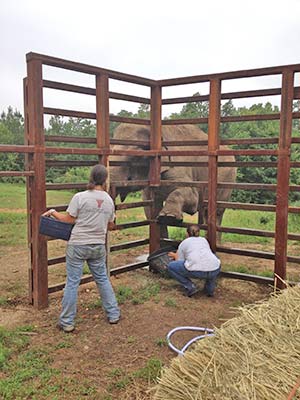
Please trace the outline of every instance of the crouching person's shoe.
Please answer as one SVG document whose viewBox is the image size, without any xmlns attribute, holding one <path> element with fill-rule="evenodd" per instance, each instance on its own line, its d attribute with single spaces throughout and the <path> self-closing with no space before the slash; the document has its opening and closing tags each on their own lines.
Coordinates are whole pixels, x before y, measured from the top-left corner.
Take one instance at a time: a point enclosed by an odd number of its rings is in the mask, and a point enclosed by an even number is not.
<svg viewBox="0 0 300 400">
<path fill-rule="evenodd" d="M 191 297 L 200 292 L 200 289 L 197 287 L 195 286 L 191 289 L 186 291 L 186 295 L 187 297 Z"/>
</svg>

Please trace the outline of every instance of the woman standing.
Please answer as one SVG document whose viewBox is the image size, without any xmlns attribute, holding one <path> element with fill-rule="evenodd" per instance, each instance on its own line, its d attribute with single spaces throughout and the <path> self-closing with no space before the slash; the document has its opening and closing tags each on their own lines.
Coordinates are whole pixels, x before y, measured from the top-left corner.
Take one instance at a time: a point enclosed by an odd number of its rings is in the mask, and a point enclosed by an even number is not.
<svg viewBox="0 0 300 400">
<path fill-rule="evenodd" d="M 114 324 L 118 323 L 120 316 L 120 312 L 114 292 L 107 274 L 106 261 L 106 249 L 105 245 L 107 229 L 112 229 L 115 216 L 114 204 L 108 193 L 104 191 L 103 186 L 107 178 L 108 173 L 104 166 L 99 164 L 92 168 L 88 185 L 86 191 L 75 194 L 72 199 L 67 209 L 65 214 L 60 213 L 53 209 L 49 210 L 42 215 L 47 216 L 52 216 L 57 219 L 64 222 L 73 223 L 74 225 L 66 250 L 66 261 L 67 279 L 62 302 L 62 311 L 59 318 L 59 328 L 66 332 L 71 332 L 75 329 L 74 322 L 77 310 L 77 301 L 78 287 L 82 276 L 84 263 L 86 261 L 97 285 L 102 302 L 103 307 L 107 315 L 109 323 Z"/>
</svg>

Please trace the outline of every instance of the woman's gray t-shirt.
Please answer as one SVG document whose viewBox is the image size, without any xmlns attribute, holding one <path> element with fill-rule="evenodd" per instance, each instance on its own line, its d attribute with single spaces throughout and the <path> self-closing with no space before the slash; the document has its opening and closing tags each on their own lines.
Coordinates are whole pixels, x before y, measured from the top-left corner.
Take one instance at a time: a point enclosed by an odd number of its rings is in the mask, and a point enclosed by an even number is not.
<svg viewBox="0 0 300 400">
<path fill-rule="evenodd" d="M 178 248 L 178 259 L 185 261 L 184 265 L 187 270 L 194 271 L 212 271 L 218 269 L 220 265 L 220 261 L 211 250 L 208 242 L 205 238 L 199 237 L 189 237 L 181 242 Z"/>
<path fill-rule="evenodd" d="M 82 245 L 87 244 L 105 244 L 108 222 L 112 222 L 115 217 L 115 210 L 113 201 L 107 192 L 98 190 L 89 190 L 77 193 L 73 197 L 67 209 L 67 211 L 71 216 L 76 218 L 76 222 L 69 241 L 70 244 Z"/>
</svg>

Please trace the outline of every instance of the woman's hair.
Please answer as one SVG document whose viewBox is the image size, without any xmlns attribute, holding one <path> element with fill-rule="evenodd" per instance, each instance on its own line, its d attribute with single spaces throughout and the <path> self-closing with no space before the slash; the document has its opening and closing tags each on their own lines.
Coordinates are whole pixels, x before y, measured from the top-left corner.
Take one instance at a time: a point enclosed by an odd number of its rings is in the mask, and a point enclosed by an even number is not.
<svg viewBox="0 0 300 400">
<path fill-rule="evenodd" d="M 187 229 L 188 236 L 191 237 L 198 237 L 200 232 L 200 229 L 198 225 L 190 225 Z"/>
<path fill-rule="evenodd" d="M 89 182 L 87 186 L 88 191 L 89 190 L 92 190 L 96 187 L 94 186 L 100 185 L 102 186 L 105 182 L 107 178 L 108 174 L 106 167 L 104 165 L 98 164 L 93 167 L 90 174 Z"/>
</svg>

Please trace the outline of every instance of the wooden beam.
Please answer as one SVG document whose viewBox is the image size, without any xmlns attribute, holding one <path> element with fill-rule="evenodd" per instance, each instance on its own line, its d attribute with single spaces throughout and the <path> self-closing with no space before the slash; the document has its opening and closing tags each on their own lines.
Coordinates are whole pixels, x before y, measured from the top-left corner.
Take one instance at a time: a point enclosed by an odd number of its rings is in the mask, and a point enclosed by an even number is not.
<svg viewBox="0 0 300 400">
<path fill-rule="evenodd" d="M 217 194 L 217 175 L 217 165 L 218 159 L 217 152 L 219 148 L 220 111 L 221 103 L 221 81 L 218 79 L 214 79 L 210 81 L 209 117 L 208 126 L 208 149 L 209 153 L 208 160 L 208 218 L 207 222 L 208 226 L 208 238 L 212 251 L 216 252 L 216 238 Z"/>
<path fill-rule="evenodd" d="M 39 234 L 39 228 L 40 216 L 46 209 L 45 163 L 45 154 L 42 152 L 36 152 L 28 157 L 26 169 L 35 171 L 34 176 L 29 176 L 27 185 L 28 195 L 27 211 L 29 216 L 30 232 L 29 245 L 30 249 L 31 273 L 30 281 L 32 284 L 32 301 L 35 308 L 41 309 L 48 306 L 48 277 L 47 254 L 47 245 L 45 236 Z M 26 115 L 25 119 L 26 123 L 25 139 L 27 145 L 43 148 L 45 144 L 44 139 L 43 114 L 42 75 L 42 63 L 38 60 L 30 60 L 27 65 L 27 77 L 26 102 L 25 109 Z"/>
<path fill-rule="evenodd" d="M 279 149 L 277 181 L 276 206 L 275 246 L 275 260 L 274 271 L 282 280 L 286 280 L 287 247 L 288 231 L 288 200 L 289 190 L 290 168 L 290 155 L 292 128 L 292 114 L 293 102 L 294 80 L 294 73 L 289 70 L 285 70 L 282 76 L 282 90 L 281 107 L 280 126 Z M 283 282 L 279 280 L 278 284 L 280 288 L 284 288 L 285 286 Z"/>
<path fill-rule="evenodd" d="M 151 220 L 149 229 L 150 243 L 149 250 L 150 254 L 158 249 L 160 245 L 160 228 L 155 220 L 157 216 L 158 210 L 156 207 L 156 203 L 155 198 L 156 196 L 154 187 L 160 186 L 161 157 L 156 154 L 156 157 L 151 159 L 150 162 L 149 182 L 151 187 L 150 192 L 151 199 L 153 202 L 150 208 L 151 216 Z M 151 110 L 150 145 L 150 150 L 161 151 L 162 145 L 162 95 L 160 86 L 151 87 Z"/>
</svg>

